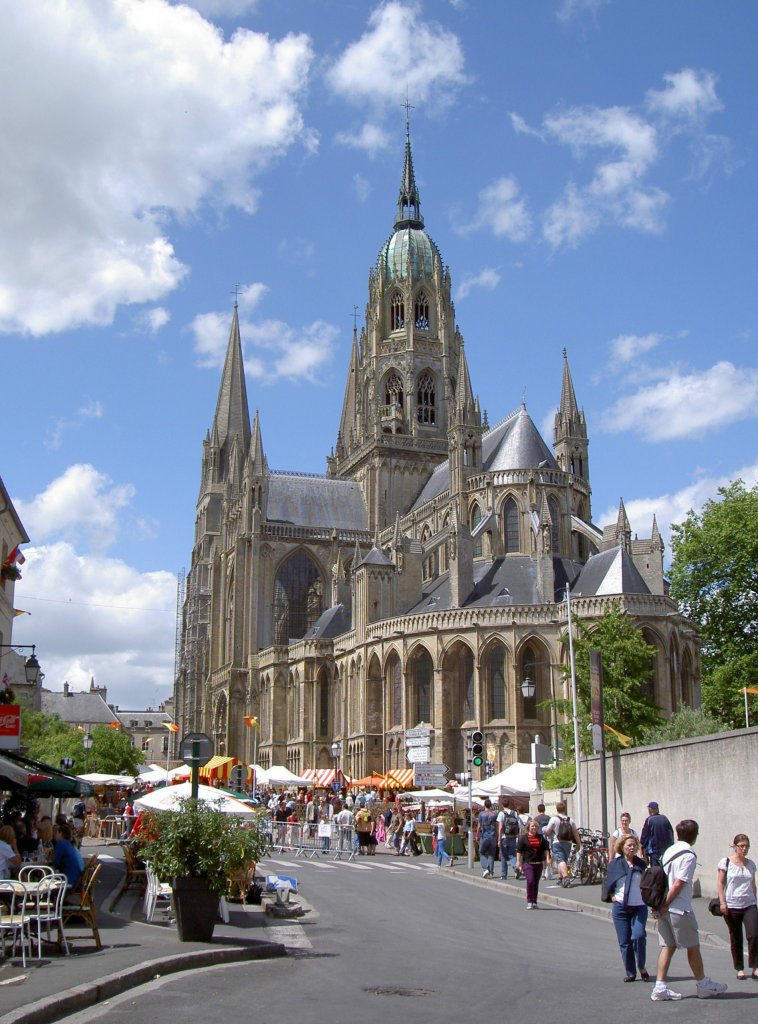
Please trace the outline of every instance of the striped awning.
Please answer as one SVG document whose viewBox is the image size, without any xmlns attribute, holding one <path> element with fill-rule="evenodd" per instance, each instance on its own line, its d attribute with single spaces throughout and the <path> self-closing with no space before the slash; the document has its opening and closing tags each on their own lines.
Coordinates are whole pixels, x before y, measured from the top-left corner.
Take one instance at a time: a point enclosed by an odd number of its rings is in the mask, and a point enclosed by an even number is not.
<svg viewBox="0 0 758 1024">
<path fill-rule="evenodd" d="M 237 758 L 217 755 L 209 760 L 206 764 L 199 769 L 199 776 L 203 781 L 210 780 L 215 780 L 224 781 L 228 780 L 231 769 L 236 765 L 240 764 L 246 769 L 247 775 L 247 782 L 251 780 L 252 774 L 250 768 Z"/>
<path fill-rule="evenodd" d="M 312 781 L 315 788 L 330 788 L 336 777 L 341 785 L 349 785 L 350 779 L 339 769 L 332 769 L 307 769 L 301 772 L 301 777 L 306 778 Z"/>
<path fill-rule="evenodd" d="M 401 769 L 395 769 L 388 772 L 386 776 L 386 784 L 388 788 L 404 789 L 413 786 L 414 772 L 414 768 L 405 768 Z"/>
</svg>

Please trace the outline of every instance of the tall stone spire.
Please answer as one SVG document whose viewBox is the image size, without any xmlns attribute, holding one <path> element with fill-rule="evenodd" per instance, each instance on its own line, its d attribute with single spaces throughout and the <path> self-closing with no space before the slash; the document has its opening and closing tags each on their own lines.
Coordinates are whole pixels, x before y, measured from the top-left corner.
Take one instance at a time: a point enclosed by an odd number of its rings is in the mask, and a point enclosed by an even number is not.
<svg viewBox="0 0 758 1024">
<path fill-rule="evenodd" d="M 420 195 L 415 179 L 411 147 L 409 122 L 406 118 L 406 138 L 404 164 L 398 200 L 397 216 L 394 225 L 394 229 L 398 230 L 405 227 L 423 228 L 424 222 L 420 210 Z"/>
<path fill-rule="evenodd" d="M 572 474 L 577 482 L 581 481 L 589 487 L 588 447 L 589 443 L 584 412 L 578 407 L 568 361 L 567 350 L 563 349 L 563 371 L 560 404 L 554 419 L 554 439 L 553 444 L 557 460 L 562 469 Z M 585 512 L 589 516 L 589 508 Z"/>
<path fill-rule="evenodd" d="M 238 308 L 235 302 L 231 328 L 218 396 L 212 431 L 214 438 L 221 447 L 228 447 L 235 436 L 243 445 L 243 451 L 247 451 L 251 435 L 251 431 L 238 317 Z"/>
</svg>

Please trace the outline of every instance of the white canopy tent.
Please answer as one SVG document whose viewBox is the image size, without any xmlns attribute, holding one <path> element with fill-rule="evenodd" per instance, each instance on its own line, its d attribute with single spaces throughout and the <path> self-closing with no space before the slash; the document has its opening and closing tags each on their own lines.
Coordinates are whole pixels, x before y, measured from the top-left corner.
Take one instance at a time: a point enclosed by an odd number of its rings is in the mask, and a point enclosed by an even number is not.
<svg viewBox="0 0 758 1024">
<path fill-rule="evenodd" d="M 283 787 L 292 786 L 296 787 L 313 786 L 314 784 L 313 780 L 298 776 L 293 773 L 283 765 L 275 765 L 256 774 L 256 784 L 260 786 Z"/>
<path fill-rule="evenodd" d="M 164 768 L 155 764 L 151 764 L 138 774 L 137 778 L 144 783 L 150 783 L 154 784 L 168 781 L 169 775 L 168 771 Z"/>
<path fill-rule="evenodd" d="M 185 764 L 184 764 L 172 769 L 168 771 L 168 780 L 170 781 L 177 778 L 182 778 L 189 777 L 191 773 L 191 767 Z"/>
<path fill-rule="evenodd" d="M 524 763 L 516 762 L 500 773 L 476 784 L 473 788 L 473 794 L 483 797 L 513 796 L 526 797 L 538 788 L 536 776 L 537 766 L 531 763 Z"/>
<path fill-rule="evenodd" d="M 145 795 L 134 801 L 134 805 L 137 810 L 151 809 L 156 810 L 179 810 L 181 800 L 191 797 L 191 783 L 184 783 L 173 786 L 169 786 Z M 198 799 L 210 805 L 213 809 L 246 818 L 254 817 L 255 810 L 238 800 L 212 787 L 198 785 Z"/>
<path fill-rule="evenodd" d="M 76 777 L 93 785 L 109 785 L 127 787 L 131 787 L 135 785 L 135 780 L 134 776 L 92 772 L 94 773 L 81 774 Z"/>
</svg>

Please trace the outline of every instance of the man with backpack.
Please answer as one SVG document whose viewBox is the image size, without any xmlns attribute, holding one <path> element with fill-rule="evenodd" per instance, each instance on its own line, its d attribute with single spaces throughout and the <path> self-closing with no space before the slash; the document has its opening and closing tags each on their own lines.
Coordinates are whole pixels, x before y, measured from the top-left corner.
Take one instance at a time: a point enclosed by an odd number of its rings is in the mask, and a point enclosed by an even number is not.
<svg viewBox="0 0 758 1024">
<path fill-rule="evenodd" d="M 686 818 L 676 825 L 677 841 L 663 853 L 660 866 L 656 865 L 649 867 L 640 883 L 643 898 L 651 907 L 653 917 L 657 919 L 660 950 L 655 988 L 651 994 L 652 1001 L 681 1000 L 682 994 L 667 987 L 668 970 L 677 947 L 686 949 L 689 965 L 697 982 L 696 990 L 698 998 L 710 998 L 721 994 L 727 990 L 727 984 L 712 981 L 705 974 L 700 947 L 697 920 L 692 909 L 693 881 L 696 865 L 696 856 L 693 847 L 699 832 L 698 822 Z M 660 888 L 656 883 L 660 879 L 652 877 L 649 884 L 645 876 L 656 876 L 662 869 L 666 876 L 667 889 L 661 903 L 656 897 L 647 896 L 646 890 Z M 651 906 L 651 898 L 658 906 Z"/>
<path fill-rule="evenodd" d="M 507 879 L 509 865 L 513 867 L 518 879 L 520 872 L 515 866 L 516 858 L 516 850 L 521 824 L 518 814 L 506 803 L 497 815 L 498 833 L 498 841 L 500 853 L 500 879 Z"/>
<path fill-rule="evenodd" d="M 559 874 L 559 884 L 566 889 L 571 884 L 568 875 L 568 861 L 570 857 L 572 841 L 579 848 L 581 841 L 578 830 L 575 824 L 567 814 L 567 806 L 565 801 L 558 801 L 556 805 L 556 813 L 550 819 L 543 832 L 544 837 L 551 843 L 551 849 L 553 864 L 557 866 Z"/>
<path fill-rule="evenodd" d="M 662 853 L 674 843 L 674 831 L 668 818 L 659 812 L 659 804 L 652 800 L 648 805 L 648 816 L 643 825 L 640 837 L 640 844 L 649 865 L 660 865 Z"/>
</svg>

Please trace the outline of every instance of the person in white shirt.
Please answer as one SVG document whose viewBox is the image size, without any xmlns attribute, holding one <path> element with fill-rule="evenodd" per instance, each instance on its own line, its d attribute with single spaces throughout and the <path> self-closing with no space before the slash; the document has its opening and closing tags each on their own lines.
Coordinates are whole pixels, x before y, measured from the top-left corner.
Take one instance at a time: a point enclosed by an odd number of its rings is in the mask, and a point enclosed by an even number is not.
<svg viewBox="0 0 758 1024">
<path fill-rule="evenodd" d="M 686 949 L 689 965 L 697 982 L 696 990 L 698 998 L 708 998 L 722 994 L 727 988 L 727 984 L 715 982 L 706 976 L 701 955 L 697 920 L 692 909 L 693 881 L 696 865 L 696 856 L 692 846 L 696 842 L 699 831 L 698 823 L 691 819 L 684 819 L 676 825 L 677 842 L 665 850 L 661 858 L 661 865 L 666 873 L 668 881 L 668 892 L 660 908 L 652 911 L 653 918 L 657 918 L 660 950 L 657 968 L 656 986 L 650 996 L 653 1001 L 680 1000 L 682 995 L 667 986 L 668 971 L 677 947 Z"/>
<path fill-rule="evenodd" d="M 738 979 L 742 980 L 746 978 L 744 967 L 743 924 L 748 945 L 748 963 L 754 980 L 758 980 L 758 912 L 756 890 L 756 864 L 747 857 L 751 842 L 746 834 L 739 834 L 734 837 L 732 845 L 734 853 L 731 857 L 726 857 L 718 864 L 717 885 L 720 908 L 730 934 L 730 942 L 734 968 Z"/>
</svg>

